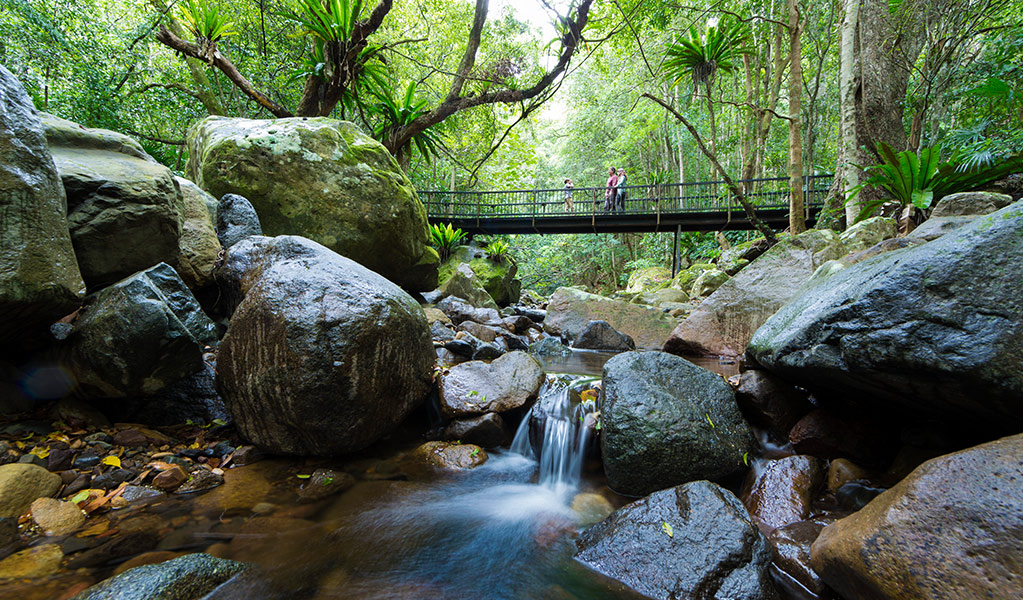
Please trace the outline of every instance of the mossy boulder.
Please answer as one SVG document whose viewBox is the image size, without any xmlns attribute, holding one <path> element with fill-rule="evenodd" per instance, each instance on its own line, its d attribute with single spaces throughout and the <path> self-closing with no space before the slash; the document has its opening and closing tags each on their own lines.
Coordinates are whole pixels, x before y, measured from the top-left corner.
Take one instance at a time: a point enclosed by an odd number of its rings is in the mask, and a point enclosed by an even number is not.
<svg viewBox="0 0 1023 600">
<path fill-rule="evenodd" d="M 729 275 L 723 271 L 718 269 L 712 269 L 703 272 L 694 282 L 691 289 L 691 293 L 692 297 L 699 297 L 708 296 L 716 290 L 729 279 Z"/>
<path fill-rule="evenodd" d="M 546 316 L 543 326 L 547 333 L 560 336 L 567 340 L 575 340 L 590 321 L 599 320 L 607 321 L 613 328 L 632 337 L 637 348 L 658 348 L 662 346 L 676 323 L 675 319 L 655 308 L 634 304 L 597 295 L 569 287 L 557 288 L 549 301 Z"/>
<path fill-rule="evenodd" d="M 460 263 L 441 285 L 439 291 L 443 297 L 450 297 L 461 298 L 476 308 L 491 308 L 496 310 L 498 306 L 475 273 L 468 264 Z"/>
<path fill-rule="evenodd" d="M 0 213 L 3 217 L 3 232 L 0 238 L 0 339 L 25 341 L 24 335 L 46 339 L 46 329 L 51 323 L 75 310 L 84 296 L 85 288 L 72 246 L 66 219 L 67 205 L 63 187 L 46 142 L 42 124 L 25 90 L 12 74 L 0 65 Z"/>
<path fill-rule="evenodd" d="M 92 291 L 162 262 L 178 267 L 183 216 L 182 195 L 172 172 L 147 154 L 135 140 L 113 131 L 86 128 L 76 123 L 41 113 L 49 147 L 66 192 L 70 233 L 79 267 L 85 282 Z"/>
<path fill-rule="evenodd" d="M 687 293 L 691 292 L 693 285 L 700 275 L 707 271 L 718 268 L 714 265 L 709 263 L 695 263 L 685 270 L 679 272 L 670 282 L 670 287 Z"/>
<path fill-rule="evenodd" d="M 506 306 L 518 302 L 521 290 L 521 281 L 516 278 L 518 267 L 512 258 L 506 257 L 499 261 L 490 258 L 483 249 L 473 246 L 459 246 L 441 266 L 439 270 L 439 280 L 442 286 L 455 272 L 460 264 L 467 264 L 475 274 L 483 287 L 493 300 L 500 306 Z"/>
<path fill-rule="evenodd" d="M 639 269 L 630 274 L 626 290 L 629 293 L 642 293 L 655 291 L 667 287 L 672 282 L 671 270 L 664 267 L 657 266 Z"/>
<path fill-rule="evenodd" d="M 297 118 L 266 120 L 209 117 L 194 125 L 188 132 L 189 161 L 186 169 L 190 178 L 217 198 L 229 192 L 244 196 L 254 205 L 266 236 L 297 235 L 305 236 L 413 291 L 424 291 L 436 288 L 438 257 L 428 246 L 426 211 L 412 184 L 383 145 L 364 134 L 352 123 L 326 118 Z"/>
<path fill-rule="evenodd" d="M 210 218 L 209 206 L 217 207 L 217 200 L 190 181 L 179 177 L 177 179 L 182 196 L 181 236 L 179 242 L 178 273 L 189 288 L 196 289 L 207 285 L 213 281 L 213 270 L 217 263 L 221 249 L 214 223 Z"/>
</svg>

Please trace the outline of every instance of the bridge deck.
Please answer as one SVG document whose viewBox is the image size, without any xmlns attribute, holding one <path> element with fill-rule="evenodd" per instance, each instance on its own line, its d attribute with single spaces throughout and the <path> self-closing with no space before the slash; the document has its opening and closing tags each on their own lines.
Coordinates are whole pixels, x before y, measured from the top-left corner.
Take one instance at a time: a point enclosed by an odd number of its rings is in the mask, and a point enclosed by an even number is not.
<svg viewBox="0 0 1023 600">
<path fill-rule="evenodd" d="M 420 192 L 431 223 L 449 223 L 471 234 L 533 234 L 677 231 L 707 231 L 753 229 L 738 202 L 732 202 L 724 182 L 700 182 L 696 183 L 627 186 L 623 206 L 606 211 L 604 188 L 575 188 L 570 193 L 572 207 L 566 205 L 566 189 L 524 190 L 492 192 L 438 191 Z M 757 211 L 757 216 L 774 228 L 782 229 L 788 225 L 788 178 L 774 178 L 738 182 Z M 831 183 L 831 175 L 806 176 L 804 185 L 808 224 L 814 223 Z"/>
</svg>

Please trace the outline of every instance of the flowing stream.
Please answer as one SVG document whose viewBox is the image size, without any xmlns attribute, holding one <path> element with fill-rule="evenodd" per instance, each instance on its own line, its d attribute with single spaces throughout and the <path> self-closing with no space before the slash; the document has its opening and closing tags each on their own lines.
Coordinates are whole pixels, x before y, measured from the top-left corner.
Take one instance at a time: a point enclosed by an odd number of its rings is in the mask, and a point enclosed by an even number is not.
<svg viewBox="0 0 1023 600">
<path fill-rule="evenodd" d="M 621 585 L 589 570 L 573 560 L 575 535 L 599 517 L 581 507 L 586 499 L 611 506 L 600 492 L 610 495 L 599 481 L 584 476 L 584 463 L 593 440 L 596 404 L 593 399 L 580 400 L 580 390 L 591 386 L 597 377 L 550 376 L 539 398 L 522 421 L 510 449 L 493 451 L 484 465 L 427 482 L 368 482 L 349 491 L 324 515 L 323 532 L 311 536 L 292 552 L 285 543 L 276 545 L 275 551 L 292 554 L 264 564 L 263 576 L 241 576 L 220 587 L 207 598 L 359 598 L 588 599 L 641 598 Z M 273 565 L 284 557 L 292 564 L 275 569 Z"/>
</svg>

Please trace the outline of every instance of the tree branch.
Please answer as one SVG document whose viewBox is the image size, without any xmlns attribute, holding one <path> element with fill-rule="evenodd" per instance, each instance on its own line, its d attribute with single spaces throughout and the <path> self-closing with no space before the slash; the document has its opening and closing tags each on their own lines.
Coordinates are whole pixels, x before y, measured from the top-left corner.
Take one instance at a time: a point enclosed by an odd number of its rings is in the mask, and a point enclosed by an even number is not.
<svg viewBox="0 0 1023 600">
<path fill-rule="evenodd" d="M 276 117 L 281 118 L 294 116 L 291 112 L 261 92 L 255 89 L 252 85 L 238 70 L 233 63 L 218 51 L 214 50 L 209 58 L 210 64 L 217 68 L 236 86 L 249 97 Z M 170 32 L 165 26 L 161 25 L 156 35 L 158 41 L 183 55 L 202 60 L 207 60 L 200 52 L 197 46 L 182 39 Z"/>
<path fill-rule="evenodd" d="M 757 216 L 753 207 L 746 198 L 742 190 L 721 166 L 715 154 L 707 148 L 697 130 L 685 117 L 664 101 L 648 93 L 644 93 L 640 96 L 646 98 L 660 105 L 686 127 L 694 138 L 701 152 L 710 160 L 712 164 L 721 174 L 729 190 L 742 206 L 749 220 L 764 237 L 771 246 L 778 242 L 772 229 Z"/>
</svg>

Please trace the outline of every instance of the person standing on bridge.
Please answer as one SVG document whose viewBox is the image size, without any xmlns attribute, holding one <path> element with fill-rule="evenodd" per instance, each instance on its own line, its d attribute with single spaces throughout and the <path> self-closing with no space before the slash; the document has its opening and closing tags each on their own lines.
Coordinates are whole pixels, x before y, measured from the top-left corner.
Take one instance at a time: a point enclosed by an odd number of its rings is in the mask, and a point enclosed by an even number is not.
<svg viewBox="0 0 1023 600">
<path fill-rule="evenodd" d="M 625 189 L 627 178 L 624 168 L 618 168 L 617 173 L 617 177 L 615 185 L 615 199 L 616 209 L 620 212 L 624 212 L 625 206 L 625 202 L 627 198 L 627 190 Z"/>
<path fill-rule="evenodd" d="M 572 196 L 574 185 L 570 178 L 566 178 L 564 182 L 565 183 L 564 190 L 564 206 L 566 212 L 574 212 L 574 204 Z"/>
<path fill-rule="evenodd" d="M 609 174 L 606 185 L 604 209 L 607 212 L 612 212 L 615 207 L 616 193 L 617 177 L 615 167 L 611 166 L 609 169 Z"/>
</svg>

